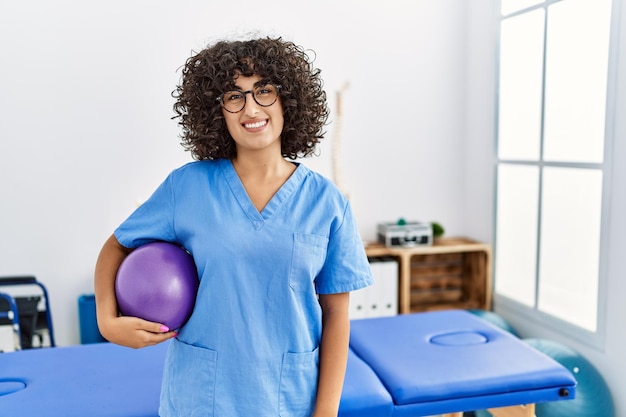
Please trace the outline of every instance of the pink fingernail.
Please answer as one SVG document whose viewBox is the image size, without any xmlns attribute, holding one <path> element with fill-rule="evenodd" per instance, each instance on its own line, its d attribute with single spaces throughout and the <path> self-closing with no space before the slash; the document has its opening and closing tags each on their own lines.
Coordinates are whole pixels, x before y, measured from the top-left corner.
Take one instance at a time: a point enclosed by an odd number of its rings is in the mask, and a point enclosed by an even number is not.
<svg viewBox="0 0 626 417">
<path fill-rule="evenodd" d="M 163 325 L 161 325 L 160 330 L 162 332 L 168 332 L 169 330 L 169 328 L 167 326 Z"/>
<path fill-rule="evenodd" d="M 173 338 L 177 336 L 179 334 L 175 332 L 172 337 Z"/>
</svg>

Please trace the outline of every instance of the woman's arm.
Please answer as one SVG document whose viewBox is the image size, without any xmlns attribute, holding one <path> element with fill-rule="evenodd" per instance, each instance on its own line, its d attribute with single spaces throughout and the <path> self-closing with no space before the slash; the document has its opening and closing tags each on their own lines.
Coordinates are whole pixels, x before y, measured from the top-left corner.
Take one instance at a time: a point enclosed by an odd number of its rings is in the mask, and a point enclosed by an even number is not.
<svg viewBox="0 0 626 417">
<path fill-rule="evenodd" d="M 97 319 L 99 329 L 102 335 L 110 342 L 134 348 L 138 348 L 156 344 L 164 341 L 176 335 L 160 324 L 151 322 L 135 317 L 123 317 L 119 315 L 115 290 L 115 281 L 118 268 L 124 259 L 132 251 L 120 244 L 112 234 L 101 249 L 96 265 L 94 281 L 96 301 Z"/>
<path fill-rule="evenodd" d="M 315 411 L 312 417 L 337 417 L 345 374 L 348 354 L 350 328 L 349 315 L 349 292 L 334 294 L 320 294 L 319 299 L 322 310 L 322 320 L 323 326 L 320 347 L 320 366 L 317 397 Z"/>
</svg>

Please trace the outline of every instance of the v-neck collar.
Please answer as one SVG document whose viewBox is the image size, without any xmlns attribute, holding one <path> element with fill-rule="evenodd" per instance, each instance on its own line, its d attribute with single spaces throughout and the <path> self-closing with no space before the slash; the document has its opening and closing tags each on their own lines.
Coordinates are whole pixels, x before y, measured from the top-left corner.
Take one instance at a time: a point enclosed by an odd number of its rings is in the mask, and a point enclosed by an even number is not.
<svg viewBox="0 0 626 417">
<path fill-rule="evenodd" d="M 235 198 L 248 218 L 257 230 L 261 228 L 265 222 L 272 218 L 295 191 L 302 182 L 307 172 L 307 168 L 300 163 L 296 163 L 296 168 L 286 181 L 273 196 L 263 209 L 259 212 L 252 202 L 233 165 L 231 160 L 224 159 L 219 161 L 221 170 Z"/>
</svg>

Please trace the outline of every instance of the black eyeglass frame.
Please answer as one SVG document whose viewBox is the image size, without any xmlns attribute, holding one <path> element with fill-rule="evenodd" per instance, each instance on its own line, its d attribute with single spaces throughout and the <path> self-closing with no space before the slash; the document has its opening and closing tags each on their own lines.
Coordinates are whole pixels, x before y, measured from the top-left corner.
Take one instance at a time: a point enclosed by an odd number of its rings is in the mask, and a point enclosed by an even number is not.
<svg viewBox="0 0 626 417">
<path fill-rule="evenodd" d="M 251 94 L 254 100 L 259 106 L 264 107 L 269 107 L 276 103 L 279 97 L 281 88 L 283 86 L 279 85 L 270 83 L 265 84 L 257 87 L 255 89 L 263 88 L 269 85 L 274 87 L 276 90 L 276 96 L 273 102 L 269 104 L 263 104 L 259 103 L 253 90 L 248 90 L 244 91 L 240 90 L 230 90 L 218 96 L 216 99 L 220 104 L 223 109 L 230 113 L 238 113 L 242 111 L 245 107 L 247 102 L 247 95 Z M 232 91 L 236 91 L 242 94 L 244 98 L 242 107 L 236 111 L 232 111 L 226 108 L 223 99 L 225 94 Z"/>
</svg>

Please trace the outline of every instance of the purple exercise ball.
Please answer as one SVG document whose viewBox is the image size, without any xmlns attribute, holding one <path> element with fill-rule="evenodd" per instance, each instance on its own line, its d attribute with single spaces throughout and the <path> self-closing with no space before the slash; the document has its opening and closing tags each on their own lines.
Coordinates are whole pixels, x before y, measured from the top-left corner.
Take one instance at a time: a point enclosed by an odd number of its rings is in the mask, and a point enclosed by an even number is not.
<svg viewBox="0 0 626 417">
<path fill-rule="evenodd" d="M 179 329 L 188 319 L 192 312 L 195 302 L 199 281 L 194 261 L 191 255 L 179 246 L 165 242 L 153 242 L 141 246 L 132 251 L 124 260 L 118 270 L 115 284 L 115 288 L 119 309 L 123 315 L 136 317 L 166 325 L 171 330 Z"/>
</svg>

